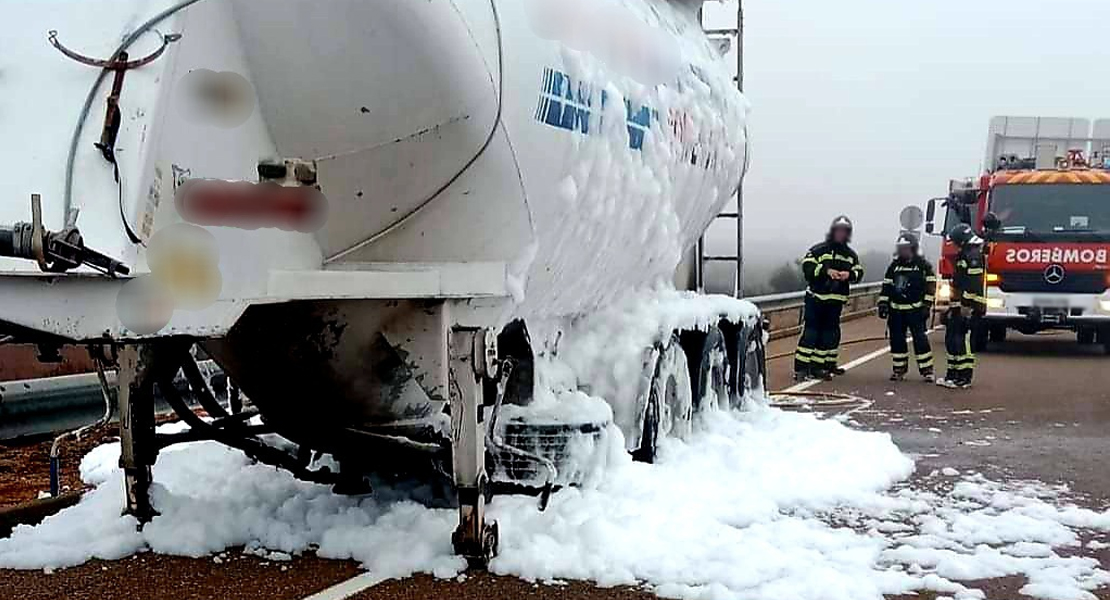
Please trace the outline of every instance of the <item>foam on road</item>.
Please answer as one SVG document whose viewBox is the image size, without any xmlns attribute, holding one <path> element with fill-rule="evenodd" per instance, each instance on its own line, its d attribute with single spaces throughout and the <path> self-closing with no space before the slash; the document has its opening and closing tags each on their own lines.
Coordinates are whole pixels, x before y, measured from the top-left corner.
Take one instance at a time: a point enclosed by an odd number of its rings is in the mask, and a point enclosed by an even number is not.
<svg viewBox="0 0 1110 600">
<path fill-rule="evenodd" d="M 502 525 L 501 555 L 490 565 L 493 572 L 537 580 L 584 579 L 605 585 L 646 584 L 658 594 L 678 598 L 771 598 L 860 599 L 927 589 L 968 599 L 982 596 L 959 582 L 1011 574 L 1028 578 L 1024 592 L 1051 599 L 1092 598 L 1090 590 L 1110 584 L 1110 577 L 1078 542 L 1083 531 L 1110 531 L 1110 514 L 1072 506 L 1064 489 L 996 482 L 974 474 L 940 478 L 938 485 L 907 484 L 915 464 L 885 434 L 855 430 L 833 420 L 760 408 L 750 413 L 713 413 L 699 421 L 690 440 L 666 443 L 659 465 L 634 464 L 617 450 L 606 477 L 595 487 L 557 492 L 547 512 L 537 513 L 533 497 L 498 497 L 489 511 Z M 374 580 L 425 572 L 441 577 L 457 577 L 465 564 L 451 553 L 449 538 L 457 516 L 452 509 L 425 506 L 429 490 L 379 488 L 377 496 L 360 500 L 336 496 L 326 487 L 299 482 L 279 470 L 253 464 L 244 455 L 209 442 L 172 448 L 161 456 L 154 473 L 161 486 L 153 498 L 160 515 L 140 533 L 131 518 L 118 516 L 123 504 L 117 444 L 103 445 L 88 456 L 82 469 L 86 480 L 97 485 L 81 504 L 0 542 L 0 567 L 57 568 L 98 557 L 117 558 L 148 548 L 161 553 L 198 556 L 237 546 L 280 556 L 314 550 L 322 557 L 358 559 Z"/>
</svg>

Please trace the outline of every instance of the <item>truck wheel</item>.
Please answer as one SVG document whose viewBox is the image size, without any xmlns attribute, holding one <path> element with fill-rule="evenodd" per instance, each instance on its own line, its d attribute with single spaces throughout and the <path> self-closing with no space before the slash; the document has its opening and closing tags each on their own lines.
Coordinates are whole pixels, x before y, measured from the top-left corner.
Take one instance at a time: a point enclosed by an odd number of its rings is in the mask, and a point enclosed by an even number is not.
<svg viewBox="0 0 1110 600">
<path fill-rule="evenodd" d="M 987 350 L 989 335 L 988 326 L 983 322 L 976 323 L 973 321 L 971 332 L 971 341 L 973 352 L 982 352 Z"/>
<path fill-rule="evenodd" d="M 668 344 L 659 350 L 647 395 L 640 446 L 632 453 L 633 459 L 641 462 L 655 463 L 659 441 L 668 434 L 682 439 L 691 433 L 693 405 L 688 363 L 677 336 L 673 336 Z"/>
<path fill-rule="evenodd" d="M 1107 354 L 1110 354 L 1110 327 L 1104 326 L 1097 329 L 1097 343 L 1102 344 Z"/>
<path fill-rule="evenodd" d="M 737 341 L 738 345 L 738 362 L 737 387 L 738 393 L 736 406 L 741 407 L 744 400 L 753 394 L 762 394 L 766 386 L 766 348 L 764 344 L 764 330 L 760 324 L 742 327 Z"/>
<path fill-rule="evenodd" d="M 1001 343 L 1006 340 L 1008 331 L 1007 327 L 1003 325 L 992 325 L 989 329 L 989 342 Z"/>
<path fill-rule="evenodd" d="M 1095 343 L 1096 331 L 1091 328 L 1082 328 L 1082 327 L 1077 330 L 1077 340 L 1080 345 L 1090 345 Z"/>
<path fill-rule="evenodd" d="M 716 327 L 711 327 L 705 332 L 683 332 L 681 339 L 689 364 L 691 375 L 691 385 L 694 411 L 718 410 L 728 410 L 731 406 L 729 390 L 729 361 L 724 334 Z"/>
</svg>

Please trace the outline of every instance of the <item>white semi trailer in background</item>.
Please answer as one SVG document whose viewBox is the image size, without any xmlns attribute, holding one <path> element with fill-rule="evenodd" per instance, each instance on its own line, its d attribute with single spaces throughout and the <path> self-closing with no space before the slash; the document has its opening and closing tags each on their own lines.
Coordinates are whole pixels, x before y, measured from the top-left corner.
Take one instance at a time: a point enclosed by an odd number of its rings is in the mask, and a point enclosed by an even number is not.
<svg viewBox="0 0 1110 600">
<path fill-rule="evenodd" d="M 652 461 L 658 437 L 688 428 L 693 410 L 735 405 L 762 387 L 762 329 L 757 309 L 739 300 L 662 291 L 637 304 L 630 295 L 672 281 L 680 261 L 741 183 L 747 159 L 746 105 L 719 50 L 700 27 L 700 2 L 689 0 L 328 0 L 132 0 L 102 3 L 73 1 L 18 5 L 1 59 L 0 129 L 11 142 L 0 149 L 8 174 L 0 184 L 0 335 L 48 349 L 70 344 L 88 347 L 100 364 L 117 364 L 127 510 L 144 520 L 155 513 L 147 495 L 157 448 L 183 440 L 214 439 L 341 491 L 363 493 L 362 473 L 436 465 L 453 476 L 461 507 L 455 549 L 479 563 L 496 551 L 496 528 L 482 517 L 492 481 L 550 487 L 575 483 L 580 474 L 567 456 L 615 425 L 636 457 Z M 214 358 L 255 407 L 242 413 L 219 405 L 195 366 L 193 346 Z M 152 395 L 155 384 L 193 429 L 173 436 L 155 433 Z M 196 418 L 168 384 L 182 369 L 212 420 Z M 277 433 L 300 446 L 296 453 L 266 445 L 260 433 Z M 318 452 L 334 455 L 340 469 L 315 468 Z"/>
</svg>

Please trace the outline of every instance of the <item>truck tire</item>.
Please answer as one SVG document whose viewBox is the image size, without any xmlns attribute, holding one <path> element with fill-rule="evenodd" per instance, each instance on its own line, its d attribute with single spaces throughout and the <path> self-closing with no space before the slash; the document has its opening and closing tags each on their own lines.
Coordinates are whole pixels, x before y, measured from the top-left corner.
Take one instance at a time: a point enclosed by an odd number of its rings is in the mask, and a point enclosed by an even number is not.
<svg viewBox="0 0 1110 600">
<path fill-rule="evenodd" d="M 1096 335 L 1096 329 L 1081 327 L 1077 329 L 1077 340 L 1080 345 L 1091 345 L 1095 343 Z"/>
<path fill-rule="evenodd" d="M 1110 354 L 1110 327 L 1104 326 L 1097 329 L 1097 343 L 1102 344 L 1107 355 Z"/>
<path fill-rule="evenodd" d="M 991 325 L 989 329 L 989 341 L 996 343 L 1004 343 L 1007 337 L 1008 329 L 1005 325 Z"/>
<path fill-rule="evenodd" d="M 738 361 L 737 388 L 739 393 L 735 407 L 742 407 L 744 401 L 753 394 L 762 394 L 766 389 L 766 348 L 764 342 L 764 329 L 762 324 L 758 323 L 741 328 L 741 336 L 738 340 Z"/>
<path fill-rule="evenodd" d="M 691 433 L 693 407 L 692 392 L 688 364 L 677 334 L 666 345 L 659 349 L 647 395 L 640 446 L 632 454 L 634 460 L 647 463 L 654 463 L 657 457 L 659 441 L 668 435 L 680 438 L 686 438 Z"/>
<path fill-rule="evenodd" d="M 720 409 L 727 410 L 731 407 L 729 388 L 730 364 L 725 337 L 718 327 L 711 327 L 706 331 L 684 331 L 680 338 L 690 369 L 693 406 L 695 412 Z"/>
<path fill-rule="evenodd" d="M 983 352 L 987 350 L 989 338 L 989 331 L 988 326 L 984 321 L 973 319 L 971 329 L 971 343 L 973 352 Z"/>
</svg>

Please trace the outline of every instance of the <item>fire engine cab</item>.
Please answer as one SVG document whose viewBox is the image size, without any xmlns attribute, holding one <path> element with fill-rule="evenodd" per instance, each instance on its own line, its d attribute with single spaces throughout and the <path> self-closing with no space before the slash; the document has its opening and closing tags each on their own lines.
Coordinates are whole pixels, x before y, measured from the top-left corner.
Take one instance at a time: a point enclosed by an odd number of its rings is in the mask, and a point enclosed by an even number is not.
<svg viewBox="0 0 1110 600">
<path fill-rule="evenodd" d="M 1005 339 L 1009 328 L 1028 334 L 1048 329 L 1075 330 L 1079 344 L 1102 344 L 1110 354 L 1110 118 L 1091 122 L 1084 119 L 1018 117 L 995 117 L 990 123 L 985 174 L 977 178 L 950 182 L 948 197 L 929 200 L 925 231 L 941 236 L 960 223 L 970 223 L 986 241 L 988 310 L 973 326 L 973 344 L 979 348 Z M 940 305 L 951 295 L 950 283 L 957 248 L 945 240 L 942 247 L 937 295 Z M 943 228 L 937 228 L 938 211 L 943 211 Z"/>
</svg>

